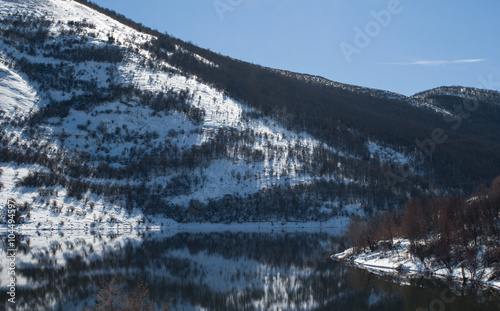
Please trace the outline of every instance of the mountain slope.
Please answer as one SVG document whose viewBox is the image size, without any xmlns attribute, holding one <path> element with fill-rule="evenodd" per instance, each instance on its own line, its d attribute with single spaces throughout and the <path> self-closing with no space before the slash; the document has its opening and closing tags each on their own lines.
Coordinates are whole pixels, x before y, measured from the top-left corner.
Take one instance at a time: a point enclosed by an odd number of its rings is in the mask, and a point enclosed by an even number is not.
<svg viewBox="0 0 500 311">
<path fill-rule="evenodd" d="M 61 204 L 69 215 L 78 209 L 82 220 L 95 225 L 101 220 L 122 221 L 127 215 L 107 215 L 106 206 L 126 209 L 140 221 L 142 213 L 159 215 L 179 221 L 283 221 L 324 220 L 399 204 L 409 195 L 432 191 L 465 190 L 462 186 L 441 185 L 448 175 L 474 185 L 498 160 L 498 139 L 484 138 L 475 142 L 472 166 L 463 155 L 471 142 L 436 149 L 434 154 L 420 163 L 422 152 L 415 147 L 415 139 L 424 139 L 447 118 L 458 119 L 448 107 L 425 97 L 408 97 L 388 92 L 341 84 L 321 78 L 264 68 L 210 52 L 134 23 L 121 16 L 83 1 L 46 0 L 2 1 L 1 5 L 0 90 L 2 112 L 0 161 L 4 168 L 2 198 L 14 197 L 19 203 L 26 202 L 33 213 L 48 215 L 61 212 Z M 450 139 L 458 140 L 483 129 L 475 125 L 449 134 Z M 447 160 L 450 156 L 458 158 L 452 166 Z"/>
</svg>

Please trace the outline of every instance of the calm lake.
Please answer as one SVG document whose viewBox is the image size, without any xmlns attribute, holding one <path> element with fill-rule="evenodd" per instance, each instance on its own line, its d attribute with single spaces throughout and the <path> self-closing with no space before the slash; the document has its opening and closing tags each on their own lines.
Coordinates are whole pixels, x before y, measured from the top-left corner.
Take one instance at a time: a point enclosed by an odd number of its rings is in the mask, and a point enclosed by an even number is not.
<svg viewBox="0 0 500 311">
<path fill-rule="evenodd" d="M 418 310 L 500 310 L 500 293 L 488 290 L 463 289 L 443 281 L 433 281 L 422 279 L 391 281 L 390 277 L 377 275 L 329 260 L 329 255 L 337 250 L 342 238 L 327 232 L 202 232 L 146 232 L 142 234 L 136 232 L 94 233 L 75 232 L 41 232 L 17 237 L 18 252 L 16 259 L 16 310 L 93 310 L 96 291 L 100 282 L 115 276 L 123 285 L 133 291 L 141 280 L 149 286 L 151 299 L 158 301 L 175 300 L 171 310 Z M 7 308 L 8 264 L 6 257 L 7 238 L 4 234 L 2 238 L 1 278 L 2 308 Z"/>
</svg>

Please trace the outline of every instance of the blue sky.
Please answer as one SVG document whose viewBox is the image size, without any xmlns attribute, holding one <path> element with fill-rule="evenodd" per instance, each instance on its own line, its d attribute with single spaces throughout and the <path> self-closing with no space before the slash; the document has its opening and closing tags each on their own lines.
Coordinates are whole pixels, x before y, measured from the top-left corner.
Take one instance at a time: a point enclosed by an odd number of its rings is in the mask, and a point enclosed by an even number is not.
<svg viewBox="0 0 500 311">
<path fill-rule="evenodd" d="M 459 85 L 500 90 L 500 1 L 492 0 L 287 0 L 93 0 L 102 6 L 112 9 L 148 26 L 216 52 L 246 61 L 271 67 L 322 76 L 334 81 L 387 90 L 407 95 L 444 85 Z"/>
</svg>

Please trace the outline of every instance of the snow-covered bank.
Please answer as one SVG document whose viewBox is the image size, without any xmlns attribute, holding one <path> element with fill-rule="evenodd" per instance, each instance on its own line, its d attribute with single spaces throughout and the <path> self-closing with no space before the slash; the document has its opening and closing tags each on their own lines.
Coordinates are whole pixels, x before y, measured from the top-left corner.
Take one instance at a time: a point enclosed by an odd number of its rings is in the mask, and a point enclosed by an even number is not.
<svg viewBox="0 0 500 311">
<path fill-rule="evenodd" d="M 326 231 L 333 234 L 340 235 L 344 233 L 349 222 L 348 217 L 337 217 L 324 222 L 265 222 L 243 223 L 178 223 L 173 220 L 156 217 L 145 217 L 145 223 L 138 224 L 131 221 L 126 221 L 122 223 L 103 222 L 98 225 L 90 226 L 88 224 L 80 223 L 80 227 L 62 225 L 53 227 L 47 226 L 41 226 L 33 222 L 25 223 L 16 225 L 15 231 L 19 234 L 36 231 L 73 232 L 87 231 L 106 232 L 113 232 L 115 233 L 135 231 L 165 231 L 174 233 L 181 232 L 222 232 L 226 231 L 239 232 L 260 232 L 264 233 L 277 232 L 311 232 Z M 0 226 L 0 234 L 8 232 L 7 226 Z M 138 215 L 132 215 L 133 219 L 138 218 Z"/>
<path fill-rule="evenodd" d="M 410 243 L 408 239 L 394 239 L 392 248 L 387 246 L 391 243 L 385 242 L 380 242 L 378 250 L 374 251 L 367 250 L 356 253 L 354 248 L 350 248 L 341 253 L 335 254 L 330 257 L 334 260 L 347 263 L 352 265 L 375 273 L 390 274 L 399 274 L 407 277 L 424 276 L 452 279 L 458 282 L 464 282 L 464 276 L 467 282 L 471 280 L 479 284 L 500 290 L 500 277 L 494 275 L 494 270 L 479 263 L 475 270 L 468 267 L 463 268 L 460 264 L 449 269 L 445 266 L 436 262 L 433 258 L 422 261 L 410 254 Z"/>
</svg>

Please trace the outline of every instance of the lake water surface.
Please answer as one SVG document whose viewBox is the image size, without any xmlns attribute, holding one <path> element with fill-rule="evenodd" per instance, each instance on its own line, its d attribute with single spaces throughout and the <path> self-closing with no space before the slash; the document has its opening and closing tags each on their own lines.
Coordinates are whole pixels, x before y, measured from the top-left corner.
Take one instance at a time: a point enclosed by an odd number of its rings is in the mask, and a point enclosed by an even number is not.
<svg viewBox="0 0 500 311">
<path fill-rule="evenodd" d="M 92 310 L 98 283 L 114 276 L 126 287 L 133 291 L 141 280 L 149 286 L 151 299 L 158 301 L 174 300 L 173 310 L 422 310 L 500 310 L 500 294 L 491 290 L 463 289 L 443 281 L 420 279 L 392 281 L 390 276 L 381 276 L 340 264 L 329 259 L 329 255 L 337 250 L 342 238 L 326 232 L 274 232 L 268 233 L 208 232 L 146 232 L 142 234 L 130 232 L 92 234 L 76 232 L 39 232 L 18 237 L 16 300 L 17 310 Z M 2 239 L 1 277 L 2 307 L 8 308 L 6 293 L 8 282 L 6 252 L 6 235 Z"/>
</svg>

